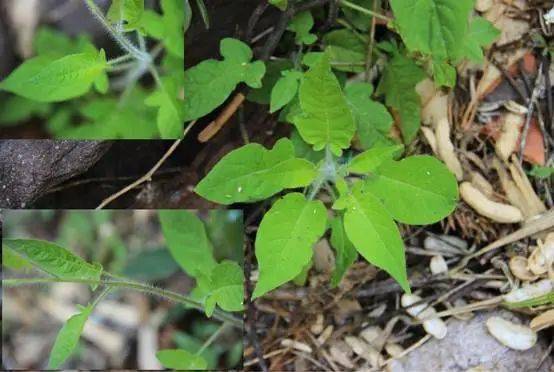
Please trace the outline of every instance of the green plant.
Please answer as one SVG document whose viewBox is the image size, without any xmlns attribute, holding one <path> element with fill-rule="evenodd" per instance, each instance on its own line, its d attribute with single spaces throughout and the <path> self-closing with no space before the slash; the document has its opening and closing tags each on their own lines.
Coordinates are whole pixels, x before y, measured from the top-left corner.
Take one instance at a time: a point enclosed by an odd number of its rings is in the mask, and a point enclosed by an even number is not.
<svg viewBox="0 0 554 372">
<path fill-rule="evenodd" d="M 0 115 L 0 125 L 11 125 L 34 116 L 49 118 L 48 129 L 55 137 L 80 138 L 177 138 L 182 136 L 184 119 L 183 96 L 184 32 L 186 17 L 190 23 L 190 7 L 188 1 L 174 0 L 160 0 L 161 15 L 152 9 L 145 9 L 144 0 L 114 0 L 105 15 L 93 0 L 83 0 L 92 15 L 98 20 L 124 54 L 108 59 L 104 50 L 98 50 L 86 35 L 72 39 L 62 33 L 44 26 L 36 33 L 33 44 L 36 56 L 25 61 L 5 79 L 0 84 L 0 90 L 12 93 L 7 99 Z M 156 81 L 153 87 L 137 84 L 148 72 Z M 75 117 L 80 124 L 75 127 Z M 150 49 L 146 46 L 156 43 Z"/>
<path fill-rule="evenodd" d="M 182 304 L 186 307 L 201 310 L 209 317 L 219 320 L 222 324 L 203 345 L 190 350 L 180 349 L 160 350 L 157 354 L 159 360 L 165 367 L 184 370 L 191 369 L 206 369 L 208 365 L 205 352 L 226 327 L 242 328 L 242 321 L 230 313 L 243 310 L 243 291 L 244 273 L 239 263 L 229 260 L 216 261 L 211 241 L 208 237 L 204 224 L 194 213 L 186 211 L 161 210 L 158 216 L 169 252 L 179 267 L 190 276 L 196 279 L 197 285 L 189 296 L 180 294 L 120 275 L 108 272 L 98 263 L 89 263 L 69 250 L 51 242 L 26 239 L 6 239 L 2 240 L 3 256 L 3 266 L 16 270 L 36 268 L 50 276 L 46 277 L 2 279 L 2 285 L 8 287 L 28 284 L 70 282 L 90 285 L 96 295 L 94 300 L 86 305 L 79 307 L 79 312 L 68 319 L 58 334 L 51 351 L 48 367 L 54 369 L 59 368 L 71 355 L 76 347 L 85 324 L 95 307 L 108 293 L 121 289 L 134 290 L 160 297 Z"/>
<path fill-rule="evenodd" d="M 473 1 L 423 0 L 390 0 L 394 20 L 378 13 L 371 0 L 337 1 L 340 10 L 337 27 L 321 35 L 314 32 L 315 9 L 326 1 L 269 1 L 283 11 L 282 19 L 288 21 L 282 43 L 294 50 L 288 56 L 267 62 L 261 88 L 248 92 L 248 100 L 269 106 L 270 112 L 279 112 L 279 121 L 293 124 L 291 139 L 280 138 L 271 150 L 257 144 L 248 144 L 224 156 L 194 189 L 201 197 L 222 204 L 263 201 L 285 190 L 303 188 L 303 192 L 290 192 L 277 199 L 263 217 L 256 236 L 255 251 L 259 269 L 259 278 L 253 294 L 255 298 L 305 273 L 311 264 L 312 247 L 331 226 L 331 243 L 336 252 L 336 266 L 331 285 L 337 285 L 345 271 L 356 259 L 359 254 L 394 277 L 405 291 L 409 291 L 402 239 L 395 221 L 415 225 L 435 223 L 451 213 L 457 204 L 458 194 L 456 179 L 440 161 L 430 156 L 408 156 L 398 161 L 405 148 L 416 136 L 420 127 L 421 100 L 415 89 L 417 84 L 430 76 L 438 87 L 453 87 L 456 81 L 456 66 L 464 61 L 483 62 L 482 47 L 493 42 L 499 33 L 487 20 L 472 15 Z M 376 18 L 387 22 L 387 27 L 399 35 L 375 44 L 370 26 Z M 375 91 L 369 80 L 372 64 L 377 58 L 385 69 Z M 396 117 L 402 138 L 390 136 L 394 120 L 391 111 Z M 364 73 L 367 81 L 349 80 L 349 75 Z M 385 106 L 374 99 L 383 96 Z M 205 90 L 190 95 L 212 94 Z M 193 90 L 204 88 L 196 85 Z"/>
<path fill-rule="evenodd" d="M 300 112 L 292 119 L 302 139 L 313 146 L 313 151 L 322 150 L 325 157 L 316 164 L 296 155 L 293 143 L 288 139 L 280 139 L 270 151 L 259 144 L 248 144 L 226 155 L 194 189 L 203 198 L 224 204 L 261 201 L 285 189 L 305 187 L 304 193 L 290 193 L 275 202 L 260 223 L 255 245 L 260 274 L 253 296 L 258 297 L 299 275 L 311 261 L 313 244 L 322 236 L 327 228 L 328 213 L 323 201 L 314 199 L 322 189 L 326 189 L 333 200 L 332 207 L 336 215 L 332 222 L 332 243 L 338 254 L 337 267 L 333 281 L 335 285 L 346 269 L 357 258 L 353 247 L 366 259 L 385 270 L 397 280 L 405 291 L 409 291 L 402 240 L 393 219 L 406 224 L 421 224 L 437 222 L 454 209 L 458 196 L 456 179 L 441 162 L 431 156 L 412 156 L 399 161 L 393 160 L 403 149 L 402 145 L 374 147 L 359 154 L 350 161 L 341 158 L 344 149 L 348 148 L 356 130 L 356 121 L 348 102 L 331 70 L 327 54 L 323 55 L 303 76 L 298 92 Z"/>
</svg>

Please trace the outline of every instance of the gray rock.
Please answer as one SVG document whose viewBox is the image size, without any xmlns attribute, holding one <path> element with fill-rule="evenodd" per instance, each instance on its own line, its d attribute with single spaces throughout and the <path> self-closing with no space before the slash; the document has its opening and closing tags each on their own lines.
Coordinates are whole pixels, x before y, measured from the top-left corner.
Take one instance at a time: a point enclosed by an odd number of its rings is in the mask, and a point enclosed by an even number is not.
<svg viewBox="0 0 554 372">
<path fill-rule="evenodd" d="M 550 371 L 553 365 L 552 356 L 548 356 L 541 366 L 537 368 L 539 362 L 546 352 L 549 344 L 539 337 L 539 342 L 531 349 L 524 351 L 512 350 L 501 344 L 487 332 L 485 323 L 490 316 L 500 316 L 508 320 L 521 323 L 520 319 L 511 312 L 502 310 L 478 313 L 471 319 L 467 321 L 452 319 L 448 324 L 448 332 L 446 337 L 441 340 L 433 338 L 400 361 L 405 372 L 422 372 L 426 371 L 441 372 L 452 372 L 465 371 L 470 368 L 479 366 L 495 372 L 524 372 L 537 371 L 546 372 Z"/>
<path fill-rule="evenodd" d="M 111 143 L 104 141 L 41 140 L 1 140 L 0 145 L 0 208 L 25 208 L 42 194 L 50 188 L 87 170 L 106 152 Z"/>
</svg>

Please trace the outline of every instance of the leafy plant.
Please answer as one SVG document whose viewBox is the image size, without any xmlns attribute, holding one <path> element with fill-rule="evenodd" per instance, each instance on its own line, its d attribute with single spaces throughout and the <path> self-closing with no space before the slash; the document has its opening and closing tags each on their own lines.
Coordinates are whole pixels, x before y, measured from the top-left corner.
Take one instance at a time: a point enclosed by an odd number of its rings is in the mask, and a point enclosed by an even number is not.
<svg viewBox="0 0 554 372">
<path fill-rule="evenodd" d="M 159 0 L 161 13 L 145 8 L 143 0 L 113 0 L 105 15 L 93 0 L 83 0 L 90 11 L 124 53 L 107 59 L 106 51 L 97 49 L 87 36 L 82 35 L 74 39 L 47 27 L 40 28 L 34 39 L 35 57 L 26 60 L 0 83 L 0 90 L 11 93 L 0 117 L 0 125 L 11 125 L 34 116 L 50 118 L 48 129 L 55 137 L 74 138 L 177 138 L 182 136 L 184 119 L 183 101 L 184 77 L 183 71 L 184 51 L 185 2 L 178 0 Z M 137 83 L 147 72 L 155 79 L 155 86 L 141 86 Z M 74 125 L 75 117 L 80 124 Z"/>
<path fill-rule="evenodd" d="M 357 99 L 352 89 L 350 104 L 331 68 L 329 54 L 322 54 L 301 77 L 298 92 L 298 104 L 292 119 L 301 139 L 312 147 L 312 151 L 325 152 L 322 160 L 314 162 L 296 156 L 293 143 L 288 139 L 280 139 L 270 151 L 257 144 L 249 144 L 227 154 L 196 187 L 195 191 L 206 199 L 225 204 L 261 201 L 284 190 L 305 187 L 304 193 L 291 192 L 278 199 L 263 217 L 256 236 L 255 249 L 260 275 L 252 297 L 258 297 L 296 277 L 309 265 L 312 257 L 312 247 L 324 234 L 328 225 L 328 211 L 323 201 L 315 198 L 323 188 L 333 200 L 330 205 L 336 216 L 331 220 L 332 232 L 331 242 L 338 254 L 337 265 L 332 281 L 335 286 L 347 268 L 357 257 L 356 251 L 370 262 L 383 269 L 396 279 L 405 291 L 409 291 L 402 238 L 394 221 L 416 225 L 437 222 L 453 210 L 458 198 L 457 183 L 455 178 L 440 161 L 430 156 L 411 156 L 399 161 L 394 159 L 404 150 L 402 145 L 375 146 L 349 159 L 343 157 L 343 152 L 348 149 L 357 129 L 363 121 L 361 110 L 380 110 L 379 106 L 367 97 Z"/>
<path fill-rule="evenodd" d="M 77 345 L 86 322 L 98 303 L 109 293 L 119 289 L 130 289 L 161 297 L 182 304 L 186 307 L 204 311 L 206 315 L 222 322 L 221 326 L 199 349 L 193 350 L 176 349 L 160 350 L 157 354 L 159 360 L 167 368 L 182 369 L 206 369 L 208 365 L 202 354 L 226 327 L 231 326 L 242 330 L 242 321 L 230 313 L 243 310 L 243 291 L 244 275 L 241 267 L 236 261 L 226 260 L 218 263 L 214 258 L 212 245 L 207 236 L 204 224 L 194 213 L 187 211 L 162 210 L 158 214 L 167 246 L 177 265 L 189 275 L 196 279 L 197 287 L 187 296 L 119 275 L 108 272 L 98 263 L 91 264 L 67 249 L 51 242 L 26 239 L 6 239 L 2 240 L 3 256 L 3 266 L 16 270 L 32 267 L 38 268 L 50 277 L 2 279 L 2 285 L 7 286 L 41 283 L 72 282 L 90 285 L 97 295 L 94 300 L 85 306 L 79 306 L 79 312 L 70 317 L 58 333 L 50 354 L 48 368 L 57 369 L 72 355 Z"/>
<path fill-rule="evenodd" d="M 421 122 L 421 99 L 415 87 L 429 76 L 437 87 L 454 87 L 456 80 L 456 67 L 464 61 L 483 62 L 483 46 L 491 44 L 499 33 L 488 21 L 472 13 L 473 0 L 389 0 L 394 19 L 383 15 L 371 0 L 337 1 L 339 18 L 332 12 L 323 20 L 315 2 L 269 1 L 283 12 L 281 20 L 288 20 L 281 43 L 290 54 L 266 62 L 267 72 L 262 81 L 262 87 L 249 92 L 248 99 L 259 104 L 268 104 L 270 113 L 278 113 L 278 121 L 293 124 L 291 139 L 280 138 L 270 150 L 256 144 L 248 144 L 225 155 L 194 189 L 201 197 L 222 204 L 259 202 L 283 192 L 263 217 L 256 235 L 255 252 L 259 267 L 259 278 L 252 297 L 258 297 L 288 281 L 304 277 L 310 266 L 313 245 L 331 227 L 330 241 L 336 252 L 336 267 L 331 280 L 334 287 L 359 254 L 394 277 L 405 291 L 409 291 L 403 244 L 396 222 L 415 225 L 435 223 L 454 211 L 458 198 L 456 179 L 439 160 L 430 156 L 409 156 L 399 160 L 405 149 L 417 136 Z M 371 30 L 377 20 L 397 34 L 377 43 Z M 383 69 L 375 91 L 371 82 L 376 68 Z M 328 27 L 320 34 L 314 28 L 317 18 Z M 399 135 L 395 135 L 393 126 L 399 129 Z"/>
</svg>

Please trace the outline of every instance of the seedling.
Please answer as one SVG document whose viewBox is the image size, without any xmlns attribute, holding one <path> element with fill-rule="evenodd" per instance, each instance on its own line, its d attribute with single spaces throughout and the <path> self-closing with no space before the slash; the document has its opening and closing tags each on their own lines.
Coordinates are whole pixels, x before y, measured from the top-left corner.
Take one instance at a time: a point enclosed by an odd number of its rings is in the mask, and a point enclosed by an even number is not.
<svg viewBox="0 0 554 372">
<path fill-rule="evenodd" d="M 436 86 L 452 87 L 456 80 L 455 66 L 464 60 L 483 61 L 482 47 L 491 43 L 499 33 L 489 22 L 479 17 L 470 17 L 474 1 L 432 0 L 428 1 L 390 0 L 394 20 L 368 9 L 365 1 L 338 1 L 345 20 L 338 23 L 344 26 L 325 33 L 320 39 L 313 32 L 314 20 L 307 3 L 293 4 L 289 1 L 269 1 L 284 12 L 282 16 L 293 15 L 286 29 L 294 34 L 293 42 L 297 46 L 290 59 L 269 61 L 261 88 L 250 92 L 247 99 L 269 105 L 270 112 L 279 112 L 279 120 L 294 125 L 291 139 L 280 138 L 271 150 L 257 144 L 248 144 L 224 156 L 194 189 L 206 199 L 223 204 L 260 202 L 286 190 L 303 189 L 281 195 L 262 218 L 256 237 L 255 251 L 259 269 L 259 278 L 253 294 L 256 298 L 305 273 L 311 264 L 313 245 L 331 228 L 330 242 L 336 251 L 336 265 L 331 281 L 335 287 L 359 253 L 367 260 L 390 274 L 406 292 L 410 291 L 407 275 L 403 242 L 395 222 L 414 225 L 435 223 L 452 212 L 458 200 L 457 178 L 438 160 L 430 156 L 408 156 L 398 161 L 405 148 L 416 136 L 420 127 L 421 102 L 415 86 L 428 76 L 433 78 Z M 387 27 L 398 32 L 398 38 L 381 42 L 369 51 L 367 37 L 373 17 L 387 21 Z M 371 67 L 369 61 L 376 56 L 387 63 L 375 93 L 368 79 Z M 390 136 L 394 121 L 389 109 L 396 115 L 401 138 Z M 348 81 L 346 73 L 366 74 L 366 82 Z M 386 106 L 372 99 L 372 95 L 383 96 Z M 323 48 L 323 52 L 314 52 L 314 46 Z"/>
<path fill-rule="evenodd" d="M 453 210 L 458 199 L 457 180 L 440 161 L 430 156 L 411 156 L 399 161 L 394 159 L 403 151 L 403 145 L 378 146 L 365 151 L 348 160 L 342 156 L 356 132 L 356 100 L 349 101 L 331 70 L 328 55 L 322 55 L 302 77 L 298 93 L 299 111 L 292 120 L 302 140 L 313 147 L 314 157 L 320 150 L 324 155 L 323 159 L 315 163 L 296 155 L 293 143 L 288 138 L 280 139 L 270 151 L 259 144 L 248 144 L 226 155 L 195 188 L 196 192 L 206 199 L 223 204 L 261 201 L 286 189 L 305 188 L 304 193 L 294 192 L 286 194 L 274 203 L 260 223 L 255 245 L 260 274 L 253 296 L 258 297 L 296 277 L 311 262 L 312 248 L 331 224 L 331 242 L 337 253 L 337 265 L 333 280 L 336 285 L 349 265 L 357 258 L 357 251 L 370 262 L 383 269 L 396 279 L 405 291 L 409 291 L 402 238 L 394 221 L 417 225 L 437 222 Z M 328 211 L 323 201 L 316 199 L 321 190 L 326 190 L 333 201 L 331 205 L 334 217 L 328 222 Z"/>
<path fill-rule="evenodd" d="M 214 258 L 212 245 L 208 238 L 202 221 L 193 212 L 164 210 L 159 212 L 159 217 L 166 244 L 173 258 L 184 272 L 196 279 L 197 286 L 189 296 L 174 292 L 108 272 L 99 263 L 89 263 L 69 250 L 54 243 L 40 240 L 20 239 L 6 239 L 2 240 L 3 256 L 3 265 L 16 270 L 33 267 L 47 274 L 49 277 L 2 279 L 2 285 L 8 287 L 28 284 L 70 282 L 89 285 L 95 294 L 94 300 L 79 308 L 79 312 L 68 319 L 58 334 L 51 350 L 48 369 L 58 369 L 74 352 L 85 324 L 96 306 L 108 293 L 123 289 L 133 290 L 160 297 L 205 312 L 206 316 L 222 321 L 221 326 L 200 349 L 194 352 L 181 349 L 160 350 L 157 354 L 159 361 L 167 368 L 186 370 L 207 368 L 207 361 L 200 355 L 217 337 L 225 327 L 234 327 L 242 331 L 242 321 L 230 312 L 243 311 L 243 289 L 244 277 L 243 270 L 237 262 L 229 260 L 218 262 Z"/>
</svg>

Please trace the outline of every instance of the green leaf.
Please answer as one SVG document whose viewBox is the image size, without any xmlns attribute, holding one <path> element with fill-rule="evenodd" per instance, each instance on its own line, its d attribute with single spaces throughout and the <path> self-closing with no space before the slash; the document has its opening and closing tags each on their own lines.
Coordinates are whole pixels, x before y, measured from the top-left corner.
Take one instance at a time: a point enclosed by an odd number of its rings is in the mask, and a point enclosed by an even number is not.
<svg viewBox="0 0 554 372">
<path fill-rule="evenodd" d="M 434 157 L 422 155 L 423 156 L 412 156 L 399 161 L 390 160 L 382 164 L 376 171 L 374 175 L 370 175 L 365 181 L 363 190 L 371 193 L 381 201 L 386 209 L 394 219 L 402 223 L 419 225 L 437 222 L 452 212 L 456 206 L 458 199 L 458 190 L 456 178 L 446 167 L 443 163 Z"/>
<path fill-rule="evenodd" d="M 195 192 L 207 199 L 222 204 L 230 204 L 238 202 L 251 202 L 265 199 L 284 189 L 301 187 L 309 185 L 317 175 L 315 166 L 307 160 L 295 158 L 293 145 L 288 139 L 282 138 L 275 145 L 273 149 L 269 150 L 258 144 L 252 143 L 235 150 L 224 156 L 195 188 Z"/>
<path fill-rule="evenodd" d="M 554 175 L 554 167 L 547 167 L 535 165 L 533 167 L 529 173 L 532 177 L 535 177 L 541 179 L 548 179 Z"/>
<path fill-rule="evenodd" d="M 253 298 L 259 297 L 297 276 L 309 262 L 313 254 L 312 247 L 326 230 L 327 210 L 320 200 L 308 201 L 301 193 L 291 193 L 278 200 L 264 216 L 260 224 L 255 243 L 255 252 L 259 267 L 259 278 L 253 294 Z"/>
<path fill-rule="evenodd" d="M 397 52 L 394 52 L 393 57 L 388 63 L 382 78 L 377 89 L 377 93 L 385 95 L 386 104 L 398 111 L 400 119 L 400 127 L 405 144 L 410 142 L 415 138 L 420 126 L 420 98 L 415 89 L 415 85 L 425 78 L 424 72 L 412 59 L 408 58 Z"/>
<path fill-rule="evenodd" d="M 34 116 L 40 117 L 44 117 L 50 113 L 51 109 L 51 105 L 47 103 L 39 102 L 31 100 L 19 96 L 11 95 L 1 101 L 0 104 L 0 126 L 5 126 L 18 124 L 29 119 Z"/>
<path fill-rule="evenodd" d="M 186 273 L 194 277 L 211 272 L 216 265 L 215 259 L 213 257 L 213 248 L 207 236 L 203 222 L 194 213 L 184 210 L 160 210 L 159 214 L 162 230 L 169 250 L 175 260 Z"/>
<path fill-rule="evenodd" d="M 434 60 L 431 66 L 435 84 L 438 86 L 454 87 L 456 83 L 456 69 L 452 66 L 446 62 Z"/>
<path fill-rule="evenodd" d="M 271 60 L 266 63 L 266 72 L 262 80 L 261 88 L 251 89 L 247 96 L 247 100 L 260 104 L 270 104 L 271 92 L 276 83 L 282 76 L 282 71 L 291 69 L 294 67 L 292 62 L 287 59 L 281 60 Z"/>
<path fill-rule="evenodd" d="M 269 4 L 270 4 L 278 8 L 283 11 L 287 9 L 288 4 L 288 0 L 269 0 Z"/>
<path fill-rule="evenodd" d="M 141 21 L 141 26 L 146 35 L 159 40 L 163 39 L 165 34 L 165 26 L 163 16 L 160 15 L 152 10 L 146 9 L 143 14 Z"/>
<path fill-rule="evenodd" d="M 369 31 L 372 21 L 372 16 L 350 8 L 342 5 L 342 10 L 349 21 L 354 26 L 361 31 Z M 350 2 L 355 4 L 361 7 L 369 10 L 373 10 L 373 4 L 375 0 L 350 0 Z"/>
<path fill-rule="evenodd" d="M 411 52 L 420 52 L 424 54 L 432 55 L 435 59 L 456 61 L 460 56 L 463 50 L 464 41 L 468 34 L 469 25 L 468 18 L 473 7 L 474 0 L 391 0 L 390 4 L 395 17 L 395 21 L 403 41 Z"/>
<path fill-rule="evenodd" d="M 389 273 L 400 285 L 404 291 L 410 292 L 407 276 L 403 242 L 397 226 L 386 210 L 377 198 L 363 189 L 363 182 L 357 182 L 349 194 L 341 195 L 332 208 L 346 209 L 344 216 L 344 227 L 348 238 L 353 244 L 357 251 L 368 261 Z"/>
<path fill-rule="evenodd" d="M 108 92 L 109 86 L 109 79 L 107 74 L 105 70 L 94 80 L 93 84 L 96 91 L 102 94 L 106 94 Z"/>
<path fill-rule="evenodd" d="M 125 265 L 122 272 L 124 276 L 137 280 L 141 280 L 150 282 L 165 279 L 180 270 L 179 266 L 169 250 L 164 247 L 163 248 L 155 249 L 143 250 L 127 260 L 125 260 Z"/>
<path fill-rule="evenodd" d="M 78 112 L 86 119 L 81 125 L 75 126 L 75 120 L 70 118 L 76 114 L 72 111 L 58 111 L 62 117 L 55 119 L 61 122 L 49 127 L 57 138 L 84 139 L 149 139 L 159 134 L 156 125 L 156 110 L 144 104 L 147 94 L 142 88 L 135 87 L 123 102 L 115 97 L 107 97 L 97 98 L 81 105 Z M 49 124 L 54 124 L 54 118 L 50 118 Z"/>
<path fill-rule="evenodd" d="M 315 164 L 319 163 L 319 162 L 325 158 L 325 153 L 321 151 L 317 152 L 313 150 L 313 148 L 304 141 L 299 134 L 297 128 L 292 128 L 290 139 L 293 145 L 296 157 L 302 158 L 307 160 Z"/>
<path fill-rule="evenodd" d="M 159 107 L 157 118 L 157 125 L 162 138 L 180 138 L 183 134 L 183 121 L 182 102 L 178 97 L 183 79 L 181 72 L 180 76 L 166 76 L 161 79 L 162 85 L 144 101 L 147 106 Z"/>
<path fill-rule="evenodd" d="M 474 62 L 478 63 L 483 62 L 484 57 L 482 47 L 486 47 L 493 43 L 496 38 L 500 35 L 500 31 L 492 25 L 493 24 L 481 17 L 474 17 L 470 24 L 469 34 L 464 38 L 463 49 L 463 56 Z"/>
<path fill-rule="evenodd" d="M 356 261 L 358 254 L 355 248 L 346 235 L 342 217 L 336 217 L 331 222 L 331 237 L 330 241 L 331 245 L 336 251 L 335 266 L 331 279 L 331 287 L 337 287 L 348 268 Z"/>
<path fill-rule="evenodd" d="M 205 310 L 208 317 L 212 316 L 216 303 L 222 309 L 226 311 L 242 311 L 244 306 L 244 276 L 243 269 L 236 263 L 232 261 L 224 261 L 216 266 L 212 271 L 210 276 L 209 293 L 205 300 Z"/>
<path fill-rule="evenodd" d="M 335 70 L 358 73 L 365 71 L 365 63 L 368 43 L 365 37 L 361 37 L 349 29 L 340 29 L 329 32 L 322 38 L 325 45 L 325 50 L 330 57 L 332 62 L 332 66 Z"/>
<path fill-rule="evenodd" d="M 0 89 L 14 93 L 23 97 L 41 102 L 54 102 L 67 100 L 86 94 L 90 89 L 93 83 L 105 70 L 107 66 L 105 54 L 102 49 L 98 55 L 87 53 L 69 55 L 52 61 L 49 57 L 36 57 L 26 61 L 9 75 L 5 80 L 0 83 Z"/>
<path fill-rule="evenodd" d="M 58 278 L 69 280 L 75 279 L 99 281 L 103 271 L 101 264 L 91 264 L 85 261 L 68 250 L 50 242 L 38 240 L 18 239 L 3 239 L 2 244 L 3 248 L 8 248 L 24 259 L 43 271 Z"/>
<path fill-rule="evenodd" d="M 205 359 L 198 355 L 193 354 L 185 350 L 181 349 L 164 349 L 166 350 L 161 350 L 156 353 L 156 356 L 163 366 L 167 368 L 178 370 L 205 370 L 207 367 L 207 363 Z"/>
<path fill-rule="evenodd" d="M 15 270 L 30 268 L 33 266 L 29 262 L 9 249 L 2 249 L 2 266 L 8 268 Z"/>
<path fill-rule="evenodd" d="M 111 22 L 116 23 L 123 22 L 125 31 L 133 31 L 139 27 L 141 23 L 141 19 L 144 12 L 144 0 L 113 0 L 112 4 L 107 13 L 107 17 Z"/>
<path fill-rule="evenodd" d="M 294 117 L 294 123 L 303 139 L 314 147 L 317 152 L 328 146 L 333 153 L 338 156 L 342 153 L 342 149 L 350 147 L 350 143 L 355 131 L 355 124 L 352 114 L 335 75 L 331 71 L 328 55 L 324 55 L 304 76 L 299 89 L 299 96 L 302 113 Z"/>
<path fill-rule="evenodd" d="M 224 103 L 239 83 L 244 82 L 252 88 L 261 88 L 261 80 L 265 72 L 265 65 L 260 61 L 250 63 L 252 52 L 247 45 L 236 39 L 226 38 L 221 41 L 220 50 L 225 59 L 221 61 L 211 59 L 204 61 L 185 71 L 185 100 L 184 105 L 185 121 L 193 120 L 206 115 Z"/>
<path fill-rule="evenodd" d="M 80 312 L 70 317 L 59 332 L 54 343 L 54 345 L 50 354 L 48 365 L 48 369 L 58 369 L 62 364 L 73 352 L 77 346 L 78 343 L 85 324 L 89 316 L 93 309 L 93 304 L 90 304 L 85 307 L 80 306 Z"/>
<path fill-rule="evenodd" d="M 203 341 L 195 335 L 176 330 L 172 333 L 172 337 L 175 343 L 176 347 L 187 350 L 191 353 L 195 354 L 202 349 Z M 205 348 L 199 355 L 204 358 L 207 364 L 207 369 L 212 370 L 216 370 L 219 363 L 219 358 L 225 351 L 224 347 L 220 347 L 216 344 L 211 347 Z"/>
<path fill-rule="evenodd" d="M 92 43 L 88 35 L 81 35 L 74 39 L 71 38 L 64 33 L 47 26 L 42 26 L 37 31 L 33 39 L 33 46 L 36 54 L 40 56 L 47 55 L 60 58 L 67 55 L 72 54 L 89 52 L 92 53 L 98 53 L 97 49 Z"/>
<path fill-rule="evenodd" d="M 358 136 L 361 143 L 364 148 L 369 148 L 377 144 L 385 144 L 388 142 L 387 138 L 394 120 L 384 105 L 378 102 L 374 101 L 370 98 L 373 91 L 372 85 L 368 83 L 356 82 L 357 83 L 348 84 L 345 89 L 345 95 L 356 122 Z"/>
<path fill-rule="evenodd" d="M 317 35 L 310 33 L 310 31 L 314 25 L 314 20 L 312 15 L 310 11 L 304 11 L 295 15 L 286 29 L 295 33 L 295 40 L 296 44 L 300 45 L 304 44 L 308 45 L 313 44 L 317 39 Z"/>
<path fill-rule="evenodd" d="M 183 0 L 161 0 L 161 6 L 163 13 L 163 18 L 164 32 L 163 41 L 169 53 L 181 59 L 184 59 L 184 26 L 185 18 L 184 14 L 185 10 L 185 5 Z"/>
<path fill-rule="evenodd" d="M 273 113 L 280 109 L 290 102 L 296 96 L 298 89 L 299 81 L 303 75 L 300 72 L 292 70 L 286 70 L 282 72 L 282 76 L 275 84 L 271 92 L 270 113 Z"/>
<path fill-rule="evenodd" d="M 352 173 L 363 174 L 373 172 L 385 162 L 391 160 L 400 155 L 404 148 L 404 145 L 393 145 L 395 146 L 379 147 L 375 147 L 369 150 L 363 152 L 354 157 L 348 166 L 348 171 Z"/>
</svg>

